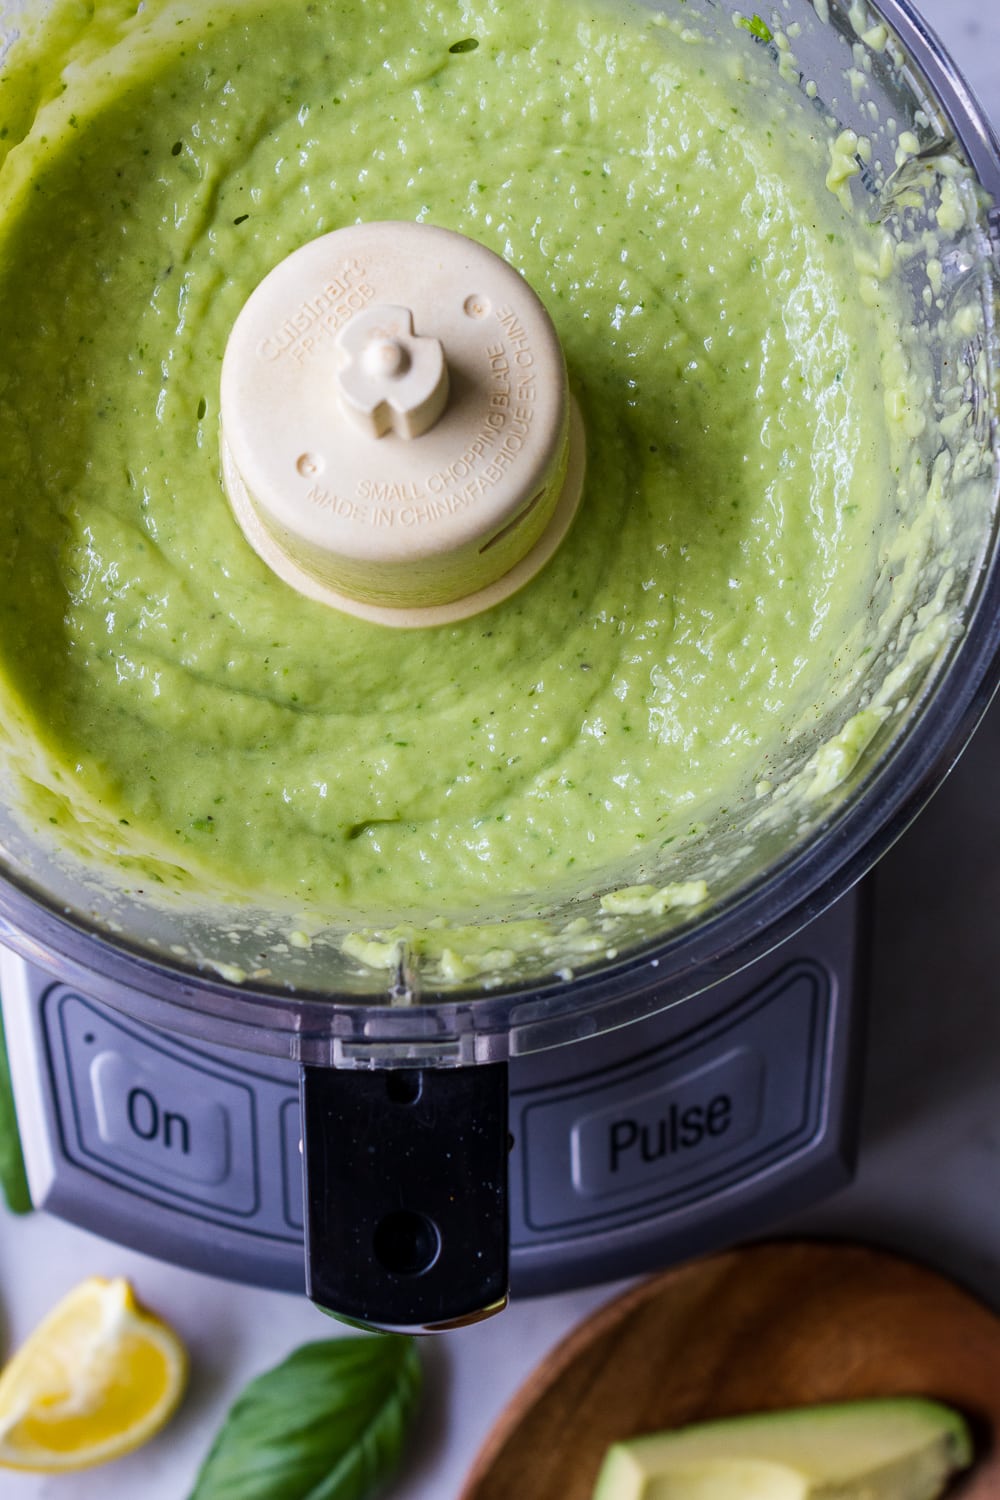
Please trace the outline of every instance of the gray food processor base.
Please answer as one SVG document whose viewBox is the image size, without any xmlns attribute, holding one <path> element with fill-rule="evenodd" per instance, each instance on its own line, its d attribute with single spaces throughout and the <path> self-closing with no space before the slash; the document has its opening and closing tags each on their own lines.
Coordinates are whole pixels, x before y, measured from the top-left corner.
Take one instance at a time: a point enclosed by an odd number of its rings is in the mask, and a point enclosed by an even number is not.
<svg viewBox="0 0 1000 1500">
<path fill-rule="evenodd" d="M 756 1234 L 846 1182 L 852 1172 L 858 1117 L 863 1015 L 864 890 L 858 889 L 766 957 L 700 995 L 611 1033 L 510 1061 L 510 1274 L 514 1296 L 547 1293 L 649 1271 Z M 305 1286 L 298 1066 L 293 1063 L 177 1039 L 134 1022 L 4 950 L 0 954 L 0 994 L 29 1183 L 35 1206 L 149 1255 L 232 1280 L 301 1293 Z"/>
</svg>

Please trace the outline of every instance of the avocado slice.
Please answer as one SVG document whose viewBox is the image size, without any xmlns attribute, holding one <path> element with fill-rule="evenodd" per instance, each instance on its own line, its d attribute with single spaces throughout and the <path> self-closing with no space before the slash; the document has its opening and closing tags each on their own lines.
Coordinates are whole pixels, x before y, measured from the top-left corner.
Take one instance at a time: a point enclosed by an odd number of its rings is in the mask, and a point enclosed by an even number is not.
<svg viewBox="0 0 1000 1500">
<path fill-rule="evenodd" d="M 712 1421 L 619 1442 L 608 1448 L 592 1500 L 933 1500 L 942 1494 L 952 1475 L 971 1464 L 973 1451 L 968 1425 L 958 1411 L 926 1398 L 900 1397 L 821 1405 Z"/>
</svg>

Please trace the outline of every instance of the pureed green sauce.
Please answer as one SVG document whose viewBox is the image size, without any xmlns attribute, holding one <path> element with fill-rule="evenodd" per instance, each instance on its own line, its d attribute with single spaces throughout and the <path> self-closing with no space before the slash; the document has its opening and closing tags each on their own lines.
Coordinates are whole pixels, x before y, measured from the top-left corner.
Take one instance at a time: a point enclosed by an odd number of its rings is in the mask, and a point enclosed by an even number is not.
<svg viewBox="0 0 1000 1500">
<path fill-rule="evenodd" d="M 99 4 L 89 22 L 68 12 L 0 91 L 9 149 L 0 177 L 0 690 L 24 814 L 126 883 L 237 893 L 326 913 L 493 908 L 526 892 L 564 891 L 670 843 L 754 794 L 796 727 L 856 669 L 896 453 L 879 364 L 892 318 L 857 299 L 854 254 L 866 237 L 825 187 L 830 136 L 777 85 L 759 86 L 750 36 L 734 30 L 731 56 L 685 29 L 683 6 L 663 16 L 571 0 L 436 5 L 425 0 L 148 4 Z M 363 219 L 421 219 L 469 234 L 510 260 L 540 294 L 557 326 L 587 431 L 587 488 L 571 535 L 546 571 L 510 601 L 461 625 L 403 632 L 361 622 L 297 596 L 254 556 L 233 520 L 219 480 L 218 381 L 227 334 L 248 294 L 275 263 L 314 236 Z"/>
</svg>

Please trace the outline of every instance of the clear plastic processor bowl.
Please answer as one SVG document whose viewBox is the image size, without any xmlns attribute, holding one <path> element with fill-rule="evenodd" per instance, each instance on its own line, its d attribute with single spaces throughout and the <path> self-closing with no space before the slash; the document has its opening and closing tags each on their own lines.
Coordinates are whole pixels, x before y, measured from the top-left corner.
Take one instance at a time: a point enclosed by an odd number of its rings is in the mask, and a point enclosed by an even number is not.
<svg viewBox="0 0 1000 1500">
<path fill-rule="evenodd" d="M 201 910 L 156 904 L 134 890 L 105 888 L 25 834 L 16 819 L 0 809 L 0 939 L 18 952 L 153 1024 L 311 1063 L 345 1066 L 434 1066 L 489 1062 L 594 1035 L 675 1003 L 729 975 L 818 914 L 861 877 L 908 824 L 949 769 L 987 705 L 996 683 L 1000 628 L 997 407 L 1000 372 L 996 317 L 1000 271 L 1000 152 L 987 123 L 936 39 L 908 4 L 796 0 L 749 9 L 727 0 L 688 0 L 687 11 L 769 61 L 775 88 L 799 92 L 801 109 L 833 136 L 850 130 L 862 141 L 847 186 L 856 214 L 885 222 L 914 247 L 907 269 L 914 319 L 927 321 L 936 353 L 934 400 L 961 461 L 951 469 L 951 551 L 929 556 L 894 643 L 855 685 L 852 699 L 791 743 L 776 781 L 792 784 L 850 717 L 877 699 L 890 710 L 858 760 L 820 798 L 770 800 L 766 813 L 752 802 L 673 848 L 659 864 L 616 871 L 571 893 L 529 892 L 517 909 L 477 912 L 482 945 L 505 949 L 514 920 L 538 921 L 550 938 L 523 947 L 508 967 L 463 980 L 426 964 L 405 931 L 430 915 L 405 909 L 388 915 L 370 933 L 385 962 L 362 962 L 343 946 L 351 922 L 333 922 L 299 946 L 283 942 L 285 916 L 234 905 Z M 618 883 L 679 883 L 706 880 L 710 899 L 699 907 L 608 913 L 600 897 Z M 961 625 L 924 652 L 908 651 L 914 618 L 944 590 Z M 942 215 L 936 164 L 946 157 L 967 164 L 972 208 L 958 223 Z M 0 8 L 0 35 L 16 56 L 19 7 Z M 930 224 L 936 236 L 935 295 L 927 298 L 928 254 L 920 240 Z M 898 167 L 897 148 L 904 130 L 918 145 Z M 573 941 L 583 930 L 598 937 L 592 945 Z"/>
</svg>

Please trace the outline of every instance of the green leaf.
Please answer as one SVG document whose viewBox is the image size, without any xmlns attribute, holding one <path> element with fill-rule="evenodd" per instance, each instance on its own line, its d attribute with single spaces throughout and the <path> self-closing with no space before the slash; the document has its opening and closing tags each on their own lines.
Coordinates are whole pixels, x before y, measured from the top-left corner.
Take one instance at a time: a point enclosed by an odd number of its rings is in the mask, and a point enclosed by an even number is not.
<svg viewBox="0 0 1000 1500">
<path fill-rule="evenodd" d="M 13 1213 L 24 1214 L 33 1210 L 26 1176 L 14 1103 L 6 1046 L 0 1017 L 0 1182 L 8 1206 Z"/>
<path fill-rule="evenodd" d="M 760 41 L 766 43 L 773 40 L 773 35 L 770 29 L 759 15 L 755 14 L 751 20 L 740 16 L 736 23 Z"/>
<path fill-rule="evenodd" d="M 189 1500 L 371 1500 L 397 1466 L 419 1398 L 422 1373 L 415 1340 L 396 1335 L 346 1337 L 303 1345 L 282 1363 L 252 1381 L 235 1401 L 202 1467 Z"/>
</svg>

